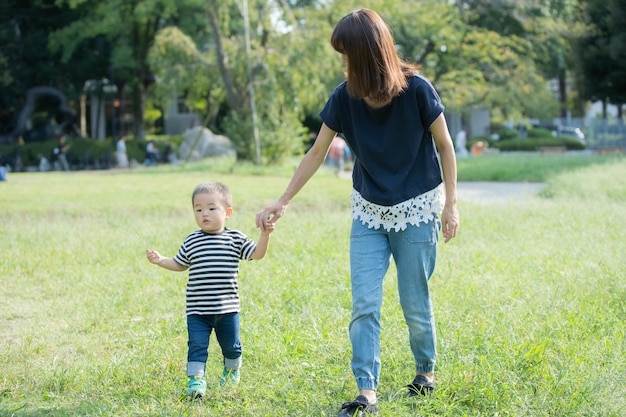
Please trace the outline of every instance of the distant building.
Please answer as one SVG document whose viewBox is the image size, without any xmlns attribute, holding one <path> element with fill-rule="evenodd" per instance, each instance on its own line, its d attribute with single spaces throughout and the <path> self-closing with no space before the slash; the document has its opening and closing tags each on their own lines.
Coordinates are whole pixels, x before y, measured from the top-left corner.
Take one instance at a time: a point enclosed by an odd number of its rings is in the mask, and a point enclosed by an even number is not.
<svg viewBox="0 0 626 417">
<path fill-rule="evenodd" d="M 199 115 L 190 111 L 185 104 L 183 99 L 177 96 L 172 102 L 164 116 L 164 134 L 169 135 L 176 135 L 181 134 L 194 127 L 202 125 L 202 120 Z"/>
</svg>

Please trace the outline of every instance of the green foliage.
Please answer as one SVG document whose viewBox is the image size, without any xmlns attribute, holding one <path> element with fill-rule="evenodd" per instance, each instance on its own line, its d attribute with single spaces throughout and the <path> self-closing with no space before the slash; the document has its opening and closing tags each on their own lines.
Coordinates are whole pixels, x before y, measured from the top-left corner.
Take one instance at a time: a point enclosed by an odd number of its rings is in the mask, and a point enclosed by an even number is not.
<svg viewBox="0 0 626 417">
<path fill-rule="evenodd" d="M 469 151 L 473 145 L 478 142 L 482 142 L 486 143 L 488 148 L 493 148 L 495 143 L 498 142 L 489 136 L 476 136 L 469 140 L 467 142 L 466 147 Z"/>
<path fill-rule="evenodd" d="M 107 67 L 109 77 L 114 77 L 116 83 L 127 87 L 132 98 L 133 128 L 134 135 L 142 138 L 145 136 L 144 113 L 147 88 L 152 79 L 147 62 L 148 52 L 153 44 L 156 33 L 162 23 L 175 18 L 182 12 L 196 12 L 199 6 L 191 0 L 180 2 L 166 0 L 138 0 L 131 2 L 124 0 L 58 0 L 58 4 L 84 8 L 84 13 L 80 19 L 75 20 L 50 34 L 49 43 L 51 51 L 62 53 L 62 62 L 67 62 L 76 55 L 79 43 L 92 39 L 98 39 L 107 45 L 109 60 Z"/>
<path fill-rule="evenodd" d="M 103 167 L 112 161 L 116 143 L 114 138 L 108 138 L 101 140 L 77 137 L 67 140 L 70 147 L 67 153 L 67 157 L 69 164 L 79 169 L 97 166 Z M 168 147 L 176 151 L 184 139 L 182 135 L 149 135 L 144 139 L 138 139 L 131 136 L 127 136 L 126 144 L 129 161 L 133 159 L 142 162 L 145 158 L 147 142 L 152 139 L 162 155 Z M 51 160 L 53 150 L 58 144 L 56 138 L 41 142 L 32 142 L 24 144 L 22 150 L 23 167 L 37 168 L 41 157 Z M 13 165 L 17 145 L 0 145 L 0 156 Z"/>
<path fill-rule="evenodd" d="M 302 124 L 296 114 L 286 109 L 281 109 L 285 113 L 276 112 L 273 117 L 269 116 L 264 118 L 264 123 L 261 130 L 262 146 L 262 152 L 264 159 L 267 164 L 274 164 L 283 162 L 286 157 L 294 155 L 302 155 L 305 149 L 303 143 L 307 137 L 307 129 Z"/>
<path fill-rule="evenodd" d="M 179 27 L 169 26 L 162 29 L 156 34 L 154 45 L 149 51 L 148 63 L 158 79 L 154 91 L 156 96 L 160 99 L 163 108 L 167 108 L 177 93 L 186 96 L 187 106 L 196 107 L 191 104 L 196 101 L 205 100 L 207 95 L 212 102 L 219 103 L 225 99 L 225 92 L 222 86 L 215 58 L 206 54 L 201 53 L 197 48 L 192 38 L 181 31 Z M 214 103 L 212 107 L 217 107 Z"/>
<path fill-rule="evenodd" d="M 224 33 L 232 30 L 230 38 L 217 34 L 229 58 L 228 79 L 219 68 L 219 59 L 214 48 L 205 53 L 198 50 L 191 36 L 174 27 L 165 28 L 159 35 L 150 53 L 150 64 L 160 80 L 158 86 L 161 96 L 170 99 L 173 91 L 186 91 L 187 104 L 205 102 L 207 106 L 197 107 L 211 121 L 209 128 L 229 136 L 236 144 L 240 160 L 254 158 L 253 138 L 248 105 L 247 75 L 244 70 L 248 65 L 245 59 L 251 59 L 263 155 L 265 161 L 271 163 L 300 150 L 293 147 L 294 137 L 300 135 L 298 125 L 305 115 L 317 113 L 336 84 L 342 80 L 342 69 L 339 57 L 329 46 L 328 38 L 335 22 L 357 4 L 341 2 L 330 6 L 331 22 L 324 10 L 295 9 L 294 13 L 300 20 L 300 25 L 285 13 L 282 17 L 291 27 L 287 33 L 281 33 L 264 20 L 255 23 L 269 34 L 264 38 L 253 38 L 251 52 L 247 57 L 242 49 L 242 34 L 240 26 L 232 25 L 242 17 L 226 7 L 218 10 L 220 21 L 225 19 L 232 23 L 223 27 Z M 368 5 L 380 11 L 393 29 L 399 49 L 404 58 L 422 64 L 423 73 L 434 81 L 449 109 L 461 111 L 469 106 L 491 106 L 507 110 L 503 118 L 517 115 L 544 116 L 556 113 L 556 101 L 549 96 L 527 55 L 530 46 L 521 39 L 467 25 L 461 18 L 456 7 L 433 2 L 415 3 L 380 1 Z M 233 87 L 236 107 L 225 108 L 229 81 Z"/>
<path fill-rule="evenodd" d="M 472 138 L 467 144 L 467 148 L 470 149 L 472 145 L 479 141 L 487 142 L 488 148 L 497 149 L 504 152 L 516 151 L 527 152 L 534 152 L 538 151 L 543 147 L 562 147 L 568 150 L 580 150 L 585 149 L 585 145 L 572 138 L 566 137 L 555 137 L 550 130 L 542 128 L 532 128 L 527 131 L 527 137 L 519 137 L 519 131 L 516 129 L 502 127 L 496 130 L 499 137 L 498 141 L 488 136 L 477 136 Z"/>
<path fill-rule="evenodd" d="M 82 163 L 92 164 L 97 161 L 104 161 L 105 159 L 110 157 L 115 147 L 112 139 L 98 140 L 87 138 L 73 138 L 67 141 L 67 143 L 70 147 L 67 153 L 68 162 L 72 165 L 77 165 L 80 159 L 86 158 Z M 52 141 L 53 149 L 56 145 L 56 141 Z"/>
<path fill-rule="evenodd" d="M 586 99 L 607 100 L 612 103 L 621 104 L 626 103 L 626 55 L 623 48 L 626 29 L 624 23 L 626 16 L 625 8 L 626 0 L 612 0 L 604 2 L 598 2 L 587 0 L 581 0 L 581 4 L 585 21 L 588 27 L 584 34 L 577 38 L 574 44 L 576 57 L 575 64 L 580 74 L 579 82 L 580 96 Z"/>
<path fill-rule="evenodd" d="M 499 140 L 505 141 L 508 140 L 513 139 L 518 137 L 519 133 L 517 129 L 511 128 L 503 128 L 501 129 L 496 131 L 495 133 L 499 135 Z"/>
<path fill-rule="evenodd" d="M 527 134 L 529 138 L 552 138 L 553 136 L 552 132 L 548 129 L 542 128 L 533 128 L 528 130 Z"/>
<path fill-rule="evenodd" d="M 582 144 L 574 139 L 562 137 L 542 137 L 534 138 L 530 137 L 526 138 L 517 138 L 504 141 L 495 141 L 493 146 L 503 152 L 512 151 L 538 151 L 543 147 L 563 147 L 569 150 L 581 150 L 585 148 L 584 144 Z"/>
<path fill-rule="evenodd" d="M 237 158 L 246 161 L 255 161 L 255 150 L 254 136 L 252 124 L 252 119 L 250 114 L 245 112 L 239 113 L 232 111 L 224 118 L 224 134 L 234 143 L 237 153 Z"/>
<path fill-rule="evenodd" d="M 244 50 L 243 29 L 240 25 L 242 17 L 239 11 L 227 8 L 220 8 L 213 11 L 222 23 L 228 21 L 228 25 L 219 25 L 214 31 L 213 47 L 207 52 L 200 51 L 190 36 L 176 27 L 165 27 L 157 36 L 155 45 L 150 52 L 149 62 L 159 79 L 158 90 L 166 105 L 175 92 L 186 92 L 186 104 L 200 112 L 209 123 L 208 127 L 214 131 L 225 134 L 235 145 L 239 160 L 256 161 L 256 152 L 251 114 L 249 80 L 254 84 L 254 99 L 257 104 L 257 127 L 260 139 L 262 158 L 267 163 L 273 164 L 288 156 L 301 153 L 301 144 L 305 137 L 305 132 L 301 122 L 308 108 L 313 107 L 319 110 L 330 89 L 319 79 L 329 73 L 321 71 L 320 62 L 326 62 L 329 49 L 327 39 L 320 40 L 319 23 L 311 19 L 311 27 L 306 30 L 292 29 L 293 33 L 284 34 L 269 26 L 267 21 L 259 21 L 255 24 L 267 31 L 268 37 L 251 37 L 251 51 Z M 228 59 L 222 63 L 217 42 Z M 326 22 L 323 29 L 330 30 Z"/>
<path fill-rule="evenodd" d="M 74 9 L 57 4 L 53 1 L 37 0 L 5 0 L 0 3 L 0 41 L 1 47 L 0 58 L 0 134 L 5 134 L 13 128 L 23 104 L 28 90 L 38 86 L 48 86 L 57 88 L 67 97 L 72 107 L 77 110 L 80 93 L 86 79 L 103 77 L 107 69 L 107 53 L 94 39 L 80 41 L 76 40 L 75 48 L 81 59 L 71 63 L 62 62 L 60 54 L 47 48 L 47 41 L 50 34 L 64 26 L 81 19 L 86 10 L 82 5 Z"/>
<path fill-rule="evenodd" d="M 69 146 L 66 156 L 71 166 L 81 166 L 99 164 L 104 164 L 109 158 L 114 147 L 111 139 L 107 139 L 99 141 L 87 138 L 71 138 L 66 142 Z M 23 145 L 22 158 L 24 167 L 39 167 L 40 156 L 46 158 L 51 162 L 54 148 L 58 145 L 57 139 L 52 139 L 47 141 L 27 143 Z M 16 149 L 13 145 L 6 149 Z"/>
<path fill-rule="evenodd" d="M 184 139 L 184 135 L 147 135 L 145 139 L 136 138 L 132 136 L 127 136 L 126 141 L 127 153 L 129 160 L 135 160 L 141 163 L 144 161 L 146 154 L 146 146 L 149 141 L 153 141 L 155 146 L 163 157 L 167 149 L 175 153 Z M 111 149 L 115 151 L 115 144 L 113 140 L 107 139 L 111 145 Z M 93 144 L 93 140 L 88 143 Z M 105 145 L 105 149 L 109 148 Z"/>
<path fill-rule="evenodd" d="M 609 97 L 618 104 L 624 79 L 619 70 L 623 57 L 619 55 L 623 0 L 612 0 L 607 4 L 580 0 L 587 27 L 579 21 L 577 1 L 547 0 L 528 2 L 443 2 L 434 0 L 411 2 L 405 0 L 249 2 L 250 44 L 246 46 L 242 3 L 237 1 L 167 0 L 58 0 L 54 2 L 38 0 L 10 1 L 0 5 L 0 85 L 5 84 L 8 91 L 1 96 L 0 122 L 6 125 L 19 109 L 20 98 L 29 86 L 43 83 L 57 86 L 76 103 L 85 80 L 109 78 L 124 89 L 126 99 L 132 102 L 133 135 L 144 138 L 144 127 L 150 128 L 161 109 L 166 109 L 177 93 L 191 110 L 200 114 L 206 126 L 216 133 L 233 132 L 244 159 L 254 155 L 242 141 L 253 141 L 249 124 L 250 82 L 254 88 L 264 160 L 271 163 L 300 150 L 291 145 L 304 119 L 318 113 L 332 89 L 344 79 L 340 57 L 327 42 L 333 27 L 346 12 L 361 6 L 378 10 L 393 30 L 401 57 L 421 65 L 422 73 L 433 81 L 448 110 L 464 114 L 475 108 L 489 108 L 494 122 L 532 117 L 549 118 L 574 105 L 577 95 L 573 93 L 560 105 L 552 92 L 545 88 L 547 79 L 558 78 L 560 89 L 569 83 L 571 69 L 578 68 L 588 83 L 576 79 L 584 94 L 579 97 Z M 573 63 L 569 58 L 571 40 L 582 34 L 577 52 Z M 244 123 L 227 126 L 241 117 Z"/>
</svg>

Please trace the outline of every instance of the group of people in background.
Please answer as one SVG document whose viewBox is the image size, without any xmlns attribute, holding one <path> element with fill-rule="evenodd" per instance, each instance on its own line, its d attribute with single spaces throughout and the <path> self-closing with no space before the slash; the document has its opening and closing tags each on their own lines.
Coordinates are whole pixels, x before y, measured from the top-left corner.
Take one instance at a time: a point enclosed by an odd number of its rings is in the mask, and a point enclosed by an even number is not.
<svg viewBox="0 0 626 417">
<path fill-rule="evenodd" d="M 39 153 L 37 170 L 41 172 L 54 171 L 69 171 L 76 168 L 77 165 L 82 167 L 87 165 L 86 157 L 83 154 L 83 160 L 76 159 L 76 155 L 71 155 L 69 152 L 72 146 L 65 134 L 63 134 L 57 139 L 57 143 L 47 156 Z M 2 180 L 6 180 L 6 172 L 21 172 L 29 168 L 24 166 L 23 156 L 25 140 L 20 136 L 14 151 L 14 155 L 8 156 L 4 154 L 0 160 L 0 167 L 3 167 L 4 176 Z M 119 168 L 129 168 L 138 162 L 129 158 L 127 146 L 127 136 L 122 136 L 117 141 L 115 145 L 115 157 L 110 161 L 105 162 L 104 166 L 108 167 L 112 165 Z M 171 162 L 176 160 L 172 154 L 169 146 L 166 150 L 166 154 L 162 159 L 160 153 L 154 141 L 150 140 L 146 145 L 145 156 L 143 161 L 145 165 L 153 165 L 163 162 Z"/>
<path fill-rule="evenodd" d="M 116 166 L 119 168 L 130 168 L 130 161 L 128 155 L 126 143 L 127 137 L 123 136 L 119 138 L 116 144 Z M 155 165 L 161 161 L 160 153 L 153 140 L 147 141 L 144 161 L 144 165 L 148 166 Z"/>
</svg>

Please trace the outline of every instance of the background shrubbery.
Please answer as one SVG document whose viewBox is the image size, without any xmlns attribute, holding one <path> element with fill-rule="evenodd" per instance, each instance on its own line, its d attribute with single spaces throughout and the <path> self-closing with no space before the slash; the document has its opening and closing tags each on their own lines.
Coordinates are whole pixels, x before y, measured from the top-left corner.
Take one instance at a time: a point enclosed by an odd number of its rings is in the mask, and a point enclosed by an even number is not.
<svg viewBox="0 0 626 417">
<path fill-rule="evenodd" d="M 560 147 L 570 150 L 580 150 L 585 149 L 585 145 L 570 137 L 555 137 L 550 130 L 542 128 L 534 128 L 527 131 L 527 137 L 520 137 L 518 129 L 500 128 L 497 134 L 500 139 L 496 140 L 488 136 L 477 136 L 468 141 L 467 146 L 468 151 L 477 142 L 481 141 L 486 143 L 490 149 L 496 149 L 502 152 L 524 151 L 529 152 L 539 151 L 543 147 Z M 92 169 L 105 168 L 115 165 L 115 139 L 109 138 L 102 140 L 95 140 L 87 138 L 70 138 L 71 149 L 67 153 L 68 160 L 73 169 Z M 145 149 L 148 141 L 153 140 L 159 150 L 164 162 L 168 152 L 177 152 L 180 145 L 184 139 L 183 135 L 170 136 L 166 135 L 148 135 L 144 141 L 128 135 L 126 143 L 129 160 L 135 160 L 141 163 L 145 160 Z M 34 142 L 23 145 L 22 156 L 24 167 L 37 167 L 41 156 L 50 159 L 53 151 L 57 144 L 56 139 L 43 142 Z M 18 144 L 0 145 L 0 164 L 9 164 L 13 169 L 15 156 Z"/>
<path fill-rule="evenodd" d="M 562 147 L 568 150 L 581 150 L 585 149 L 585 145 L 572 138 L 566 137 L 555 137 L 550 130 L 543 128 L 533 128 L 528 130 L 525 137 L 520 137 L 518 129 L 503 128 L 497 132 L 498 140 L 488 136 L 477 136 L 468 141 L 467 146 L 468 151 L 476 143 L 480 141 L 487 143 L 488 148 L 495 149 L 504 152 L 520 151 L 533 152 L 539 151 L 543 147 Z"/>
<path fill-rule="evenodd" d="M 68 139 L 69 149 L 67 153 L 67 159 L 73 169 L 91 169 L 106 168 L 115 164 L 115 152 L 117 139 L 111 138 L 100 140 L 79 137 Z M 168 151 L 176 152 L 184 139 L 183 135 L 170 136 L 166 135 L 149 135 L 144 139 L 137 139 L 131 136 L 127 136 L 126 145 L 129 160 L 135 160 L 141 163 L 145 158 L 147 141 L 153 140 L 162 157 L 165 157 Z M 51 161 L 53 150 L 57 145 L 57 138 L 46 141 L 25 143 L 22 147 L 22 163 L 24 167 L 38 167 L 41 156 Z M 0 164 L 8 164 L 14 167 L 15 157 L 19 145 L 13 144 L 11 145 L 0 145 Z"/>
</svg>

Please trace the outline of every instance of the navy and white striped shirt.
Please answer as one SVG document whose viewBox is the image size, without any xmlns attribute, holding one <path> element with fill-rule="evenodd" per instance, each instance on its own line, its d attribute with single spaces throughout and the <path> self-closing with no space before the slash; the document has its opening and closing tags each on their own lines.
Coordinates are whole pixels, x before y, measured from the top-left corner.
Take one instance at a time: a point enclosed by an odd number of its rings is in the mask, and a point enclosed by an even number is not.
<svg viewBox="0 0 626 417">
<path fill-rule="evenodd" d="M 240 311 L 240 305 L 237 280 L 240 260 L 249 260 L 256 247 L 256 243 L 241 232 L 236 230 L 225 228 L 222 233 L 210 234 L 200 230 L 193 231 L 184 241 L 174 259 L 178 263 L 189 268 L 189 277 L 186 292 L 186 315 L 207 315 L 232 313 Z"/>
</svg>

